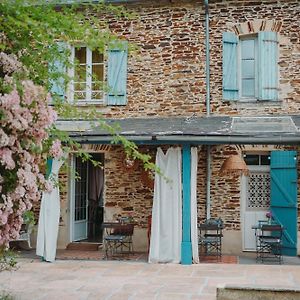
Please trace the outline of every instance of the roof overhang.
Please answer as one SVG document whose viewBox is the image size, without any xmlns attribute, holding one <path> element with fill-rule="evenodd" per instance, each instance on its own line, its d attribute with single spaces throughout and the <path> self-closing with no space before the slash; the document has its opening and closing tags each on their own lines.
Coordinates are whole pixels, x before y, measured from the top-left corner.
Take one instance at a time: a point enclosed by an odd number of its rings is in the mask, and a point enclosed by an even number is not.
<svg viewBox="0 0 300 300">
<path fill-rule="evenodd" d="M 117 133 L 136 143 L 149 144 L 173 144 L 177 143 L 210 144 L 300 144 L 300 116 L 283 116 L 240 117 L 218 116 L 210 117 L 198 117 L 180 118 L 176 117 L 162 118 L 138 118 L 116 119 L 106 119 L 105 122 L 114 127 Z M 67 131 L 70 137 L 79 142 L 84 143 L 110 143 L 112 140 L 112 135 L 99 124 L 102 122 L 92 121 L 59 120 L 56 124 L 59 129 Z"/>
</svg>

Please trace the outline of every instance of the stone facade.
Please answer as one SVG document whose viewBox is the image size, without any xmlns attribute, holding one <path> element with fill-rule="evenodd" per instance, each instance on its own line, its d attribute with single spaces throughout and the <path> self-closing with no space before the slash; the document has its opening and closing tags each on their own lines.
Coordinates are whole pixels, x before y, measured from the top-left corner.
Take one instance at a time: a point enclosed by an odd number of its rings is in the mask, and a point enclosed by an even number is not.
<svg viewBox="0 0 300 300">
<path fill-rule="evenodd" d="M 298 114 L 300 107 L 300 39 L 299 24 L 300 7 L 298 0 L 228 1 L 211 0 L 209 5 L 210 13 L 210 33 L 211 111 L 212 115 L 247 115 Z M 126 4 L 128 10 L 138 15 L 133 20 L 109 18 L 109 27 L 119 36 L 138 46 L 137 52 L 130 55 L 128 62 L 128 102 L 126 106 L 97 106 L 104 116 L 113 118 L 130 117 L 160 117 L 189 116 L 193 115 L 202 116 L 206 115 L 205 96 L 205 13 L 202 1 L 186 0 L 170 1 L 142 1 L 136 4 Z M 222 101 L 222 32 L 232 31 L 240 35 L 250 33 L 254 33 L 262 29 L 276 31 L 280 33 L 279 76 L 280 101 L 247 103 Z M 137 222 L 137 227 L 142 230 L 146 240 L 147 217 L 151 214 L 153 190 L 145 186 L 141 180 L 142 165 L 131 171 L 124 169 L 123 162 L 123 150 L 119 147 L 114 146 L 105 151 L 105 217 L 108 221 L 119 215 L 131 214 Z M 222 217 L 227 231 L 241 231 L 240 200 L 240 180 L 239 176 L 227 177 L 219 177 L 219 170 L 224 159 L 237 151 L 234 146 L 212 146 L 211 195 L 211 217 Z M 205 218 L 206 188 L 206 146 L 198 146 L 198 215 L 201 221 Z M 67 210 L 68 194 L 64 194 L 62 198 L 64 210 Z M 67 226 L 67 213 L 63 213 L 61 227 Z M 156 148 L 151 146 L 150 151 L 155 156 Z M 273 148 L 268 146 L 265 151 Z M 148 149 L 144 147 L 141 151 Z"/>
<path fill-rule="evenodd" d="M 299 17 L 300 10 L 298 1 L 227 1 L 209 1 L 210 15 L 210 44 L 211 104 L 212 114 L 227 115 L 287 114 L 298 114 L 300 103 L 300 81 L 299 60 L 300 50 Z M 138 51 L 131 55 L 128 62 L 128 105 L 120 107 L 99 107 L 107 117 L 144 117 L 167 116 L 188 116 L 194 114 L 201 116 L 206 113 L 205 98 L 205 15 L 202 1 L 176 1 L 161 1 L 154 3 L 150 1 L 141 1 L 140 3 L 127 5 L 128 10 L 138 16 L 132 20 L 126 19 L 110 19 L 110 28 L 119 36 L 138 46 Z M 222 33 L 226 31 L 232 31 L 240 35 L 257 32 L 261 30 L 277 31 L 280 35 L 280 46 L 279 65 L 280 81 L 279 86 L 280 102 L 264 102 L 246 103 L 222 101 Z"/>
</svg>

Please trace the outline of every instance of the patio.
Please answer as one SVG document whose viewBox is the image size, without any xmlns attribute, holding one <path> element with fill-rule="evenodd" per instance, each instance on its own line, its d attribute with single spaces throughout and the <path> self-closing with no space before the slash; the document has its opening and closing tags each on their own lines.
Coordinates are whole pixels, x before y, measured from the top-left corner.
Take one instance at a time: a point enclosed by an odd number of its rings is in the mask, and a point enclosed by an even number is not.
<svg viewBox="0 0 300 300">
<path fill-rule="evenodd" d="M 135 252 L 132 254 L 125 254 L 107 258 L 106 260 L 104 251 L 101 248 L 99 251 L 81 250 L 71 250 L 61 249 L 57 250 L 56 261 L 65 260 L 107 261 L 114 261 L 135 262 L 148 263 L 148 252 Z M 256 253 L 245 253 L 241 256 L 224 254 L 221 258 L 214 256 L 200 256 L 200 264 L 223 264 L 264 265 L 278 265 L 278 263 L 273 261 L 266 261 L 262 264 L 261 262 L 256 262 Z M 35 252 L 35 248 L 30 250 L 21 250 L 17 252 L 20 258 L 29 259 L 40 259 Z M 300 257 L 283 256 L 283 265 L 300 265 Z"/>
<path fill-rule="evenodd" d="M 0 290 L 9 292 L 18 299 L 26 300 L 31 299 L 42 300 L 53 299 L 87 299 L 120 300 L 124 299 L 137 300 L 143 299 L 170 300 L 182 299 L 203 300 L 216 299 L 216 287 L 223 284 L 238 285 L 244 285 L 292 288 L 300 286 L 300 266 L 290 265 L 230 264 L 204 264 L 185 266 L 174 264 L 150 264 L 139 261 L 67 260 L 57 260 L 53 263 L 47 263 L 35 258 L 20 258 L 20 267 L 17 271 L 0 273 Z"/>
</svg>

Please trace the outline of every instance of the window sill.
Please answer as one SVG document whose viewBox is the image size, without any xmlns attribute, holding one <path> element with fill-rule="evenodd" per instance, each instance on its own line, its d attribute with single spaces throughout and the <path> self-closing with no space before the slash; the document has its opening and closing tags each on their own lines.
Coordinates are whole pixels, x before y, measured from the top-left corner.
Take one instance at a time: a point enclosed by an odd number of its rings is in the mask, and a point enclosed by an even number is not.
<svg viewBox="0 0 300 300">
<path fill-rule="evenodd" d="M 93 101 L 84 101 L 70 102 L 77 106 L 89 106 L 93 105 L 102 106 L 106 106 L 106 105 L 105 101 L 101 100 L 103 101 L 99 100 L 95 101 L 91 100 Z"/>
<path fill-rule="evenodd" d="M 232 103 L 233 106 L 238 108 L 242 108 L 246 107 L 248 108 L 267 107 L 279 107 L 282 105 L 282 101 L 276 100 L 278 101 L 266 100 L 246 99 L 248 100 L 244 100 L 228 101 L 228 102 Z"/>
</svg>

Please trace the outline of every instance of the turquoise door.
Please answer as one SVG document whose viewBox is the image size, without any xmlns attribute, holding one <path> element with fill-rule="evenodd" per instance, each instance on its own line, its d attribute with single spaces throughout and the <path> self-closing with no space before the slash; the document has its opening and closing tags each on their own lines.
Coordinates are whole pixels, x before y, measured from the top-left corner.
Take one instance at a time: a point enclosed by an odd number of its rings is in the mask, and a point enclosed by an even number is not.
<svg viewBox="0 0 300 300">
<path fill-rule="evenodd" d="M 271 210 L 275 220 L 284 226 L 283 243 L 283 255 L 296 256 L 297 254 L 297 161 L 296 157 L 297 153 L 296 151 L 271 151 Z"/>
</svg>

